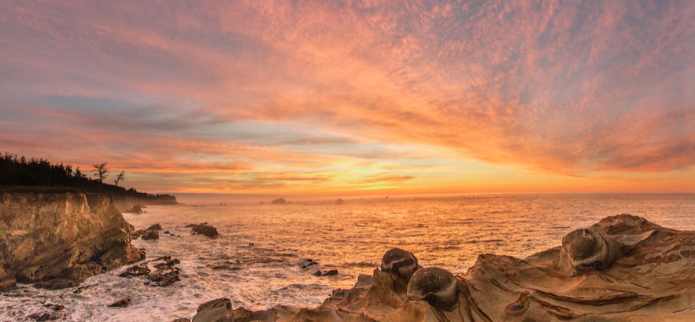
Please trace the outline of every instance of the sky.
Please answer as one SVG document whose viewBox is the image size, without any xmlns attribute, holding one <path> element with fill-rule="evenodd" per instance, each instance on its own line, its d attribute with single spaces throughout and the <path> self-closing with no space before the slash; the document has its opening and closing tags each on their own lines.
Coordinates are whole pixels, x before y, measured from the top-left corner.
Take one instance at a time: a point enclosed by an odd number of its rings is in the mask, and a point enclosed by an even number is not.
<svg viewBox="0 0 695 322">
<path fill-rule="evenodd" d="M 91 170 L 94 163 L 107 162 L 112 178 L 125 170 L 124 186 L 154 193 L 215 194 L 337 197 L 417 194 L 630 192 L 635 193 L 695 192 L 695 1 L 626 1 L 369 1 L 296 0 L 292 1 L 235 0 L 231 1 L 64 1 L 2 0 L 0 10 L 0 152 L 42 158 Z"/>
</svg>

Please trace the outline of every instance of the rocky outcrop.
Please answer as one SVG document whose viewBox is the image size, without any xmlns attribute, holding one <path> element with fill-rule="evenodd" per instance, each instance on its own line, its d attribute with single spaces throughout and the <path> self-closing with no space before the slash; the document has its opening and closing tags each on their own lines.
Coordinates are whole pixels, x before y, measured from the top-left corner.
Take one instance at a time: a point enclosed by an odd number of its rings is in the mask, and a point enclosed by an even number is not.
<svg viewBox="0 0 695 322">
<path fill-rule="evenodd" d="M 279 306 L 268 310 L 252 312 L 241 308 L 233 310 L 234 322 L 264 321 L 272 322 L 307 321 L 413 321 L 417 322 L 436 321 L 611 321 L 695 321 L 695 232 L 678 231 L 661 227 L 642 218 L 629 215 L 607 217 L 589 228 L 572 232 L 562 239 L 562 246 L 538 253 L 524 259 L 490 254 L 480 255 L 476 263 L 466 274 L 454 275 L 440 268 L 423 268 L 418 266 L 414 255 L 399 249 L 388 252 L 380 269 L 375 269 L 371 278 L 361 276 L 353 289 L 336 291 L 317 308 L 303 309 Z"/>
<path fill-rule="evenodd" d="M 184 226 L 188 228 L 192 228 L 192 232 L 195 234 L 201 234 L 211 238 L 214 238 L 218 236 L 218 232 L 216 228 L 207 224 L 208 223 L 204 223 L 200 224 L 191 224 Z"/>
<path fill-rule="evenodd" d="M 142 208 L 140 205 L 134 205 L 133 207 L 126 211 L 123 212 L 139 214 L 143 213 Z"/>
<path fill-rule="evenodd" d="M 40 287 L 51 288 L 61 288 L 75 286 L 88 277 L 130 263 L 144 259 L 145 254 L 130 244 L 130 226 L 115 207 L 111 197 L 103 195 L 87 195 L 75 192 L 35 193 L 30 192 L 14 193 L 0 193 L 0 289 L 5 290 L 13 288 L 16 282 L 33 283 Z"/>
<path fill-rule="evenodd" d="M 174 266 L 181 263 L 178 259 L 173 259 L 169 256 L 165 256 L 150 260 L 128 267 L 123 273 L 119 274 L 120 277 L 128 278 L 133 277 L 144 276 L 147 280 L 144 284 L 151 286 L 157 286 L 161 287 L 170 285 L 180 280 L 180 269 Z"/>
<path fill-rule="evenodd" d="M 288 202 L 283 198 L 279 198 L 274 200 L 270 203 L 273 204 L 285 204 Z"/>
</svg>

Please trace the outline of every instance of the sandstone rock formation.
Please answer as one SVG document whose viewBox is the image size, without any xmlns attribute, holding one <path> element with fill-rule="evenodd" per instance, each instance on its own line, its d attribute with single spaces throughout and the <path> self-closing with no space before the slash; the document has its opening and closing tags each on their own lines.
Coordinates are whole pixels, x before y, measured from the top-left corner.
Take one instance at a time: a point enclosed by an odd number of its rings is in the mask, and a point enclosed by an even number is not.
<svg viewBox="0 0 695 322">
<path fill-rule="evenodd" d="M 103 195 L 86 195 L 82 193 L 71 192 L 59 193 L 6 192 L 0 194 L 0 290 L 7 290 L 13 288 L 16 282 L 27 283 L 37 283 L 38 287 L 53 288 L 61 288 L 75 286 L 88 277 L 130 263 L 144 259 L 145 254 L 130 244 L 130 226 L 115 207 L 111 197 Z"/>
<path fill-rule="evenodd" d="M 521 322 L 546 321 L 695 321 L 695 232 L 678 231 L 661 227 L 642 218 L 629 215 L 619 215 L 606 218 L 586 229 L 570 233 L 563 240 L 563 245 L 533 255 L 525 259 L 489 254 L 480 255 L 476 263 L 466 274 L 454 276 L 441 269 L 418 269 L 409 281 L 391 271 L 374 270 L 371 282 L 362 277 L 352 289 L 335 291 L 321 306 L 311 309 L 280 307 L 254 312 L 239 308 L 233 311 L 235 322 L 264 321 L 268 322 L 311 321 L 417 321 L 516 321 Z M 408 260 L 407 252 L 399 250 L 400 256 Z"/>
</svg>

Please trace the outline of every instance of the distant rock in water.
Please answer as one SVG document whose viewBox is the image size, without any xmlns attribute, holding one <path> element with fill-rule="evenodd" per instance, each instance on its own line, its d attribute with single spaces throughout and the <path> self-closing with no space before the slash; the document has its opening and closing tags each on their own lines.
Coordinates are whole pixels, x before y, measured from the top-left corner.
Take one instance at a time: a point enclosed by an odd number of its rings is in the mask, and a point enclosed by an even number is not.
<svg viewBox="0 0 695 322">
<path fill-rule="evenodd" d="M 263 205 L 265 203 L 262 201 L 258 204 Z"/>
<path fill-rule="evenodd" d="M 0 249 L 3 253 L 0 257 L 0 292 L 14 288 L 16 282 L 25 283 L 39 283 L 35 286 L 49 288 L 64 288 L 78 285 L 86 278 L 118 267 L 144 259 L 145 254 L 130 244 L 130 226 L 115 207 L 111 197 L 104 195 L 87 195 L 73 192 L 59 193 L 6 192 L 0 194 L 0 213 L 2 217 L 0 224 Z"/>
<path fill-rule="evenodd" d="M 159 235 L 157 230 L 145 230 L 141 237 L 142 240 L 155 240 L 159 239 Z"/>
<path fill-rule="evenodd" d="M 215 227 L 211 226 L 206 223 L 195 225 L 197 224 L 191 224 L 184 226 L 192 228 L 192 232 L 196 234 L 202 234 L 208 237 L 213 238 L 219 235 Z"/>
<path fill-rule="evenodd" d="M 419 268 L 413 272 L 406 289 L 401 274 L 408 275 L 415 266 L 414 255 L 396 248 L 386 253 L 382 262 L 382 269 L 375 269 L 370 279 L 361 275 L 353 288 L 335 290 L 332 295 L 316 308 L 299 308 L 280 306 L 261 311 L 250 311 L 240 307 L 233 311 L 235 322 L 266 321 L 286 322 L 295 321 L 329 321 L 334 322 L 361 321 L 449 321 L 453 322 L 486 321 L 695 321 L 695 272 L 695 231 L 679 231 L 661 227 L 642 218 L 629 215 L 620 215 L 605 218 L 591 227 L 573 231 L 563 238 L 562 245 L 521 259 L 491 254 L 481 254 L 467 273 L 455 275 L 441 268 Z"/>
<path fill-rule="evenodd" d="M 281 198 L 277 199 L 276 199 L 271 202 L 271 204 L 285 204 L 288 202 L 285 199 Z"/>
<path fill-rule="evenodd" d="M 162 228 L 160 224 L 158 223 L 156 224 L 155 224 L 147 228 L 146 230 L 153 230 L 157 231 L 162 230 Z"/>
<path fill-rule="evenodd" d="M 131 213 L 139 214 L 143 213 L 142 208 L 140 205 L 136 205 L 132 207 L 132 208 L 124 212 Z"/>
<path fill-rule="evenodd" d="M 339 198 L 336 202 L 337 205 L 341 205 L 345 202 L 343 200 Z"/>
</svg>

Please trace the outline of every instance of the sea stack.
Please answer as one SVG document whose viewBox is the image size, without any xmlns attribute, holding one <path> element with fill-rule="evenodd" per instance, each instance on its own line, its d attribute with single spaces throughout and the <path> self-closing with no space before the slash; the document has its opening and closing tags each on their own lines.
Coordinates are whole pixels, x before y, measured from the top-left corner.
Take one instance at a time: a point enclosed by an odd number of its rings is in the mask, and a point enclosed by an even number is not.
<svg viewBox="0 0 695 322">
<path fill-rule="evenodd" d="M 279 198 L 274 200 L 270 203 L 273 204 L 286 204 L 287 202 L 286 200 L 282 198 Z"/>
</svg>

